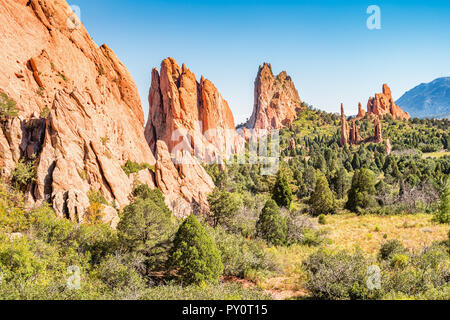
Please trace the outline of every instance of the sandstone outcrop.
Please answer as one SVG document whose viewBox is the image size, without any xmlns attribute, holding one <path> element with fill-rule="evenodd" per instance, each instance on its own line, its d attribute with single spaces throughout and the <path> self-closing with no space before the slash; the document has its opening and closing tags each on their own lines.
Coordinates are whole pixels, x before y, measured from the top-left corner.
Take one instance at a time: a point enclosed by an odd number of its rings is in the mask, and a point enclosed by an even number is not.
<svg viewBox="0 0 450 320">
<path fill-rule="evenodd" d="M 149 145 L 156 155 L 155 182 L 165 195 L 167 204 L 177 216 L 184 217 L 190 213 L 195 208 L 208 211 L 207 195 L 213 191 L 214 183 L 202 166 L 201 162 L 221 164 L 243 147 L 245 140 L 238 135 L 235 128 L 234 118 L 226 100 L 222 97 L 215 86 L 208 80 L 203 77 L 198 81 L 193 73 L 183 64 L 181 68 L 173 58 L 167 58 L 162 62 L 160 72 L 156 68 L 152 72 L 152 80 L 149 95 L 149 115 L 145 130 L 145 136 Z"/>
<path fill-rule="evenodd" d="M 349 138 L 349 143 L 352 144 L 356 145 L 361 143 L 363 140 L 360 135 L 360 131 L 359 126 L 355 123 L 357 122 L 353 120 L 351 123 Z"/>
<path fill-rule="evenodd" d="M 198 83 L 194 74 L 183 64 L 181 68 L 173 58 L 167 58 L 162 62 L 160 72 L 155 68 L 152 73 L 152 79 L 149 97 L 149 116 L 145 131 L 146 138 L 153 151 L 156 151 L 157 140 L 163 140 L 167 145 L 170 153 L 175 151 L 186 150 L 194 154 L 200 160 L 208 162 L 219 159 L 225 159 L 235 153 L 238 145 L 238 136 L 235 129 L 234 118 L 226 100 L 220 94 L 215 86 L 208 80 L 202 77 Z"/>
<path fill-rule="evenodd" d="M 34 161 L 36 168 L 36 180 L 28 190 L 29 205 L 48 201 L 59 215 L 80 221 L 89 203 L 87 196 L 89 190 L 100 190 L 107 200 L 121 206 L 127 205 L 136 175 L 127 177 L 122 167 L 127 160 L 154 165 L 155 159 L 144 137 L 144 116 L 136 86 L 127 70 L 111 49 L 104 45 L 98 48 L 64 0 L 37 0 L 23 1 L 0 0 L 0 70 L 0 91 L 5 93 L 18 104 L 19 117 L 7 120 L 0 131 L 0 161 L 3 177 L 8 177 L 18 161 Z M 153 174 L 146 168 L 139 177 L 153 188 Z M 109 208 L 105 219 L 113 225 L 117 223 L 117 216 Z"/>
<path fill-rule="evenodd" d="M 294 138 L 291 138 L 289 142 L 289 150 L 291 151 L 296 149 L 296 142 Z"/>
<path fill-rule="evenodd" d="M 374 123 L 375 130 L 374 137 L 374 142 L 376 143 L 380 143 L 383 141 L 382 130 L 382 125 L 379 117 L 377 116 L 375 116 Z"/>
<path fill-rule="evenodd" d="M 368 119 L 373 119 L 374 129 L 374 135 L 363 139 L 360 134 L 360 129 L 357 122 L 363 118 L 358 116 L 352 119 L 348 122 L 344 112 L 343 104 L 341 104 L 341 132 L 340 145 L 343 146 L 350 144 L 353 145 L 358 145 L 364 141 L 369 142 L 379 143 L 383 142 L 382 127 L 381 121 L 379 116 L 374 114 L 369 114 Z M 386 143 L 390 145 L 389 141 Z"/>
<path fill-rule="evenodd" d="M 343 104 L 341 104 L 341 135 L 340 142 L 341 146 L 344 146 L 348 144 L 349 143 L 350 133 L 350 129 L 348 124 L 347 119 L 345 115 L 344 108 Z"/>
<path fill-rule="evenodd" d="M 358 105 L 358 113 L 357 118 L 360 119 L 364 118 L 366 114 L 365 110 L 362 108 L 362 104 L 360 102 Z"/>
<path fill-rule="evenodd" d="M 391 154 L 393 149 L 391 143 L 390 144 L 390 139 L 387 139 L 386 142 L 385 151 L 386 149 L 386 154 L 389 155 Z"/>
<path fill-rule="evenodd" d="M 367 111 L 369 114 L 373 114 L 379 116 L 391 115 L 395 119 L 404 120 L 408 120 L 411 118 L 409 113 L 405 112 L 398 106 L 395 103 L 392 96 L 391 90 L 387 84 L 383 84 L 382 93 L 375 94 L 375 97 L 371 97 L 368 102 Z"/>
<path fill-rule="evenodd" d="M 255 99 L 253 113 L 246 126 L 248 129 L 260 129 L 265 130 L 276 129 L 280 129 L 297 118 L 297 113 L 302 107 L 302 102 L 292 80 L 285 71 L 281 72 L 278 76 L 275 77 L 270 64 L 264 63 L 259 69 L 255 82 Z"/>
</svg>

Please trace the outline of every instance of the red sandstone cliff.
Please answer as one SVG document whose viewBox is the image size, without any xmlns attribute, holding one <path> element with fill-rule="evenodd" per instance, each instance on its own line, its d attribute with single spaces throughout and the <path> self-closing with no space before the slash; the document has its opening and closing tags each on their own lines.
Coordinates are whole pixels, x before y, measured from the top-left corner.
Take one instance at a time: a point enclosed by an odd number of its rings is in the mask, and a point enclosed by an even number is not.
<svg viewBox="0 0 450 320">
<path fill-rule="evenodd" d="M 214 188 L 213 182 L 202 166 L 200 162 L 222 162 L 235 153 L 242 142 L 235 129 L 234 119 L 228 104 L 211 82 L 203 77 L 198 82 L 195 76 L 183 63 L 181 68 L 173 58 L 167 58 L 162 62 L 160 72 L 155 68 L 152 73 L 152 80 L 149 95 L 149 115 L 145 131 L 145 136 L 149 145 L 156 154 L 157 162 L 156 184 L 163 190 L 169 203 L 176 202 L 176 205 L 172 205 L 175 211 L 179 211 L 178 215 L 185 215 L 185 208 L 193 204 L 203 208 L 207 207 L 207 196 Z"/>
<path fill-rule="evenodd" d="M 226 158 L 235 152 L 237 140 L 237 135 L 233 116 L 227 102 L 220 94 L 214 85 L 208 80 L 202 77 L 198 83 L 194 74 L 184 65 L 180 68 L 176 61 L 170 57 L 162 61 L 160 73 L 156 68 L 152 73 L 152 81 L 149 96 L 149 116 L 145 131 L 146 138 L 152 150 L 156 151 L 156 144 L 158 140 L 164 141 L 167 145 L 170 152 L 177 150 L 181 147 L 185 150 L 196 151 L 198 157 L 206 162 L 216 158 Z"/>
<path fill-rule="evenodd" d="M 127 176 L 122 168 L 127 160 L 154 165 L 156 160 L 145 140 L 143 127 L 144 116 L 136 86 L 127 70 L 111 49 L 105 45 L 97 47 L 64 0 L 0 0 L 0 89 L 18 104 L 19 116 L 5 121 L 0 130 L 0 158 L 2 177 L 7 179 L 19 161 L 34 161 L 36 168 L 36 181 L 28 188 L 28 200 L 31 205 L 48 201 L 60 215 L 81 222 L 89 201 L 87 194 L 90 190 L 98 190 L 110 201 L 120 206 L 126 205 L 135 179 L 154 187 L 152 173 L 148 170 Z M 118 217 L 113 208 L 107 207 L 106 222 L 116 225 Z"/>
</svg>

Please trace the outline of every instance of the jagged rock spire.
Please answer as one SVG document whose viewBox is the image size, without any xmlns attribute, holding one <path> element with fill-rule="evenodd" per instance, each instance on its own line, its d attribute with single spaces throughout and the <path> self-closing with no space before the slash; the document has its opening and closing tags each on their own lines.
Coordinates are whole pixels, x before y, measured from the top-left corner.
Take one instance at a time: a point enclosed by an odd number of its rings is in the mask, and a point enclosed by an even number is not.
<svg viewBox="0 0 450 320">
<path fill-rule="evenodd" d="M 345 115 L 343 102 L 341 105 L 341 136 L 340 143 L 342 147 L 348 144 L 349 142 L 350 135 L 350 131 L 348 123 Z"/>
<path fill-rule="evenodd" d="M 282 71 L 279 75 L 275 77 L 270 64 L 264 63 L 259 69 L 255 82 L 255 99 L 253 113 L 250 119 L 245 126 L 250 129 L 280 129 L 297 118 L 297 111 L 303 106 L 297 90 L 290 76 L 287 75 L 286 71 Z"/>
</svg>

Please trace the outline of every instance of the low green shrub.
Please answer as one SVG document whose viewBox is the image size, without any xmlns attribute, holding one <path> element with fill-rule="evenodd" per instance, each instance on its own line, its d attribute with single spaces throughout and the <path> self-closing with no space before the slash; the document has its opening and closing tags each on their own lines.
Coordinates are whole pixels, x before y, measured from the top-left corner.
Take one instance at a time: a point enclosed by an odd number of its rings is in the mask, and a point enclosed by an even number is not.
<svg viewBox="0 0 450 320">
<path fill-rule="evenodd" d="M 322 215 L 319 215 L 318 220 L 319 224 L 324 225 L 326 225 L 327 224 L 326 217 L 324 214 L 320 214 Z"/>
<path fill-rule="evenodd" d="M 323 249 L 321 249 L 310 256 L 304 264 L 304 266 L 308 273 L 307 287 L 313 298 L 318 299 L 332 300 L 351 299 L 366 299 L 371 295 L 375 294 L 375 292 L 370 293 L 367 284 L 367 272 L 369 263 L 360 250 L 353 253 L 349 253 L 345 251 L 333 252 L 329 252 Z"/>
<path fill-rule="evenodd" d="M 208 226 L 207 230 L 214 240 L 221 254 L 221 257 L 224 268 L 223 274 L 229 276 L 235 276 L 243 278 L 248 270 L 270 270 L 274 269 L 273 262 L 267 255 L 264 250 L 266 246 L 263 241 L 245 239 L 241 235 L 227 233 L 221 226 L 214 228 Z"/>
<path fill-rule="evenodd" d="M 13 99 L 9 98 L 7 94 L 0 92 L 0 122 L 4 122 L 10 118 L 15 117 L 18 115 L 18 110 L 16 107 L 16 103 Z"/>
<path fill-rule="evenodd" d="M 397 254 L 403 254 L 406 250 L 400 241 L 396 239 L 394 239 L 386 242 L 382 244 L 382 245 L 379 252 L 379 259 L 384 260 L 389 260 L 393 256 Z"/>
<path fill-rule="evenodd" d="M 17 189 L 22 190 L 28 186 L 30 184 L 35 181 L 35 175 L 36 177 L 34 162 L 32 161 L 27 162 L 21 159 L 16 165 L 16 166 L 12 173 L 12 180 L 13 184 Z"/>
<path fill-rule="evenodd" d="M 138 164 L 140 163 L 133 162 L 129 160 L 128 159 L 124 166 L 122 166 L 123 171 L 129 176 L 130 175 L 134 173 L 137 173 L 142 170 L 147 169 L 154 171 L 154 167 L 146 163 Z"/>
<path fill-rule="evenodd" d="M 240 284 L 234 283 L 222 283 L 217 285 L 207 285 L 199 286 L 195 285 L 185 286 L 181 286 L 177 284 L 172 284 L 154 287 L 147 289 L 145 293 L 141 298 L 143 300 L 270 300 L 271 298 L 270 294 L 266 293 L 262 290 L 256 288 L 254 289 L 244 289 Z"/>
</svg>

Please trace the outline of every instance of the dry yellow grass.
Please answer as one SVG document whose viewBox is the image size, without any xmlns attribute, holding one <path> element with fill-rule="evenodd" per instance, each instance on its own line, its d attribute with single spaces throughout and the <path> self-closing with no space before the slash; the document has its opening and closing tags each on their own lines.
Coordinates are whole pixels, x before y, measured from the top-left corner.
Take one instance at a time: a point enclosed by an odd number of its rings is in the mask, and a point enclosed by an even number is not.
<svg viewBox="0 0 450 320">
<path fill-rule="evenodd" d="M 327 225 L 320 227 L 329 232 L 328 236 L 333 242 L 332 246 L 339 248 L 353 249 L 358 246 L 365 252 L 369 254 L 376 254 L 382 243 L 390 239 L 397 239 L 402 242 L 405 247 L 413 250 L 417 250 L 429 245 L 436 241 L 442 241 L 447 239 L 448 225 L 441 225 L 433 222 L 431 215 L 424 214 L 408 215 L 388 216 L 370 215 L 358 216 L 354 214 L 341 214 L 327 217 Z"/>
<path fill-rule="evenodd" d="M 440 152 L 428 153 L 423 154 L 423 157 L 424 159 L 429 158 L 440 158 L 446 156 L 450 156 L 450 152 L 448 151 L 438 151 Z"/>
<path fill-rule="evenodd" d="M 404 246 L 412 250 L 417 250 L 429 245 L 436 241 L 442 241 L 447 239 L 448 225 L 440 225 L 432 221 L 432 215 L 423 214 L 390 216 L 370 215 L 358 216 L 354 214 L 345 213 L 326 217 L 327 223 L 319 228 L 328 232 L 327 236 L 331 241 L 326 247 L 333 249 L 345 249 L 352 250 L 359 246 L 366 254 L 375 256 L 384 242 L 390 239 L 399 239 Z M 271 294 L 274 299 L 278 300 L 304 297 L 309 294 L 305 289 L 306 274 L 302 266 L 303 262 L 314 252 L 321 247 L 311 247 L 303 245 L 294 245 L 289 247 L 274 247 L 265 249 L 272 260 L 276 262 L 280 270 L 268 273 L 254 271 L 245 276 L 247 281 Z"/>
</svg>

